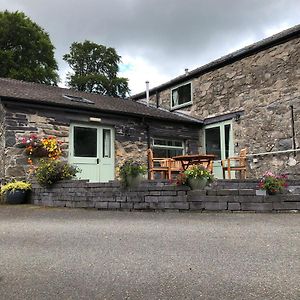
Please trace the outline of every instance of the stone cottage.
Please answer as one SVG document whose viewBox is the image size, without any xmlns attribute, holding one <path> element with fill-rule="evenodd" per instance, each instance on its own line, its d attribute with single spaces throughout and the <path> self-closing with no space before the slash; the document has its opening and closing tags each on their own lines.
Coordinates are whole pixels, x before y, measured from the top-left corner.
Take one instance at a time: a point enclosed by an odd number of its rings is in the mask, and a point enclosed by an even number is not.
<svg viewBox="0 0 300 300">
<path fill-rule="evenodd" d="M 0 167 L 0 178 L 6 178 L 23 177 L 28 167 L 27 160 L 23 149 L 17 147 L 18 141 L 23 137 L 33 133 L 40 137 L 54 136 L 63 142 L 65 159 L 78 166 L 82 171 L 79 177 L 96 182 L 105 182 L 115 178 L 116 167 L 121 165 L 125 160 L 132 158 L 137 161 L 147 162 L 147 149 L 152 148 L 156 156 L 171 156 L 184 153 L 194 153 L 198 151 L 199 129 L 203 126 L 203 122 L 188 116 L 157 108 L 149 107 L 131 100 L 108 97 L 40 84 L 32 83 L 9 79 L 0 78 Z"/>
<path fill-rule="evenodd" d="M 186 70 L 185 74 L 154 88 L 150 89 L 150 103 L 156 107 L 161 107 L 173 112 L 179 112 L 184 113 L 188 116 L 203 120 L 203 127 L 200 132 L 199 147 L 199 152 L 213 153 L 218 157 L 214 165 L 216 174 L 220 174 L 220 160 L 239 153 L 240 149 L 247 148 L 250 155 L 248 160 L 249 164 L 250 176 L 255 177 L 261 176 L 266 170 L 287 173 L 295 177 L 300 177 L 300 112 L 300 25 L 294 27 L 223 57 L 196 69 L 191 71 Z M 144 102 L 147 94 L 143 92 L 132 97 L 135 101 Z"/>
</svg>

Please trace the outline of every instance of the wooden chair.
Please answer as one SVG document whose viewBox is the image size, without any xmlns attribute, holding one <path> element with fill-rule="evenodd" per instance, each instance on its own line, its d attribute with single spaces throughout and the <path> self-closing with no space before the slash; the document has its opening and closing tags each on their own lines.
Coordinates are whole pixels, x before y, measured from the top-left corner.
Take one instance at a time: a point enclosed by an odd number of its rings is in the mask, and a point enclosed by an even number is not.
<svg viewBox="0 0 300 300">
<path fill-rule="evenodd" d="M 247 149 L 241 149 L 239 156 L 235 157 L 229 157 L 226 159 L 221 161 L 222 168 L 223 172 L 223 177 L 225 180 L 226 176 L 225 172 L 227 171 L 228 173 L 228 179 L 231 179 L 231 171 L 239 171 L 240 173 L 240 177 L 241 179 L 245 179 L 246 177 L 246 159 Z"/>
<path fill-rule="evenodd" d="M 168 158 L 168 162 L 170 171 L 169 170 L 170 174 L 170 178 L 168 179 L 172 179 L 172 174 L 174 174 L 178 175 L 183 169 L 182 170 L 182 165 L 180 161 L 175 161 L 175 160 L 170 158 L 169 160 Z"/>
<path fill-rule="evenodd" d="M 154 179 L 154 175 L 156 172 L 160 173 L 161 178 L 168 179 L 172 178 L 171 177 L 171 170 L 169 164 L 169 159 L 167 158 L 154 158 L 152 149 L 148 149 L 147 151 L 148 155 L 149 171 L 151 181 L 152 180 Z"/>
</svg>

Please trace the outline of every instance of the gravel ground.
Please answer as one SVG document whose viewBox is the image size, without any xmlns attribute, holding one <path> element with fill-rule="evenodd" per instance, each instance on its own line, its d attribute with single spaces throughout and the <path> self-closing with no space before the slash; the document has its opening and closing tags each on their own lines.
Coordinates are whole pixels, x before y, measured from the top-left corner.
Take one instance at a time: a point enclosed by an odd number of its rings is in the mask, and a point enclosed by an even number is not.
<svg viewBox="0 0 300 300">
<path fill-rule="evenodd" d="M 0 299 L 167 299 L 279 299 L 300 299 L 300 214 L 206 213 L 165 213 L 100 211 L 92 210 L 44 208 L 25 205 L 21 206 L 0 206 Z"/>
</svg>

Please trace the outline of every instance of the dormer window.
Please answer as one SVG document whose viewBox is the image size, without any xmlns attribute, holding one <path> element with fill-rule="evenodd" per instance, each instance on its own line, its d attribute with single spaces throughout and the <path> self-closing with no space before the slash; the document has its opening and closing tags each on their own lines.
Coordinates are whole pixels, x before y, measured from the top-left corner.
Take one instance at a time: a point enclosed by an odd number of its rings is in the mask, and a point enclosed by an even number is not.
<svg viewBox="0 0 300 300">
<path fill-rule="evenodd" d="M 72 101 L 81 103 L 90 104 L 95 104 L 95 102 L 79 96 L 70 95 L 64 94 L 63 96 L 64 98 L 69 100 Z"/>
<path fill-rule="evenodd" d="M 177 87 L 171 90 L 171 109 L 175 109 L 187 106 L 192 104 L 192 84 L 191 82 Z"/>
</svg>

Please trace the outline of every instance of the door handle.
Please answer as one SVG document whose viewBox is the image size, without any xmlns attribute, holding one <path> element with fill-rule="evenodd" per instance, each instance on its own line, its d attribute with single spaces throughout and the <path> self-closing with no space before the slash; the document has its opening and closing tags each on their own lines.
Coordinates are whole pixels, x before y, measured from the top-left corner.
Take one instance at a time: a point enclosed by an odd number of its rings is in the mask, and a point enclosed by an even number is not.
<svg viewBox="0 0 300 300">
<path fill-rule="evenodd" d="M 99 158 L 97 158 L 97 164 L 99 164 Z"/>
</svg>

